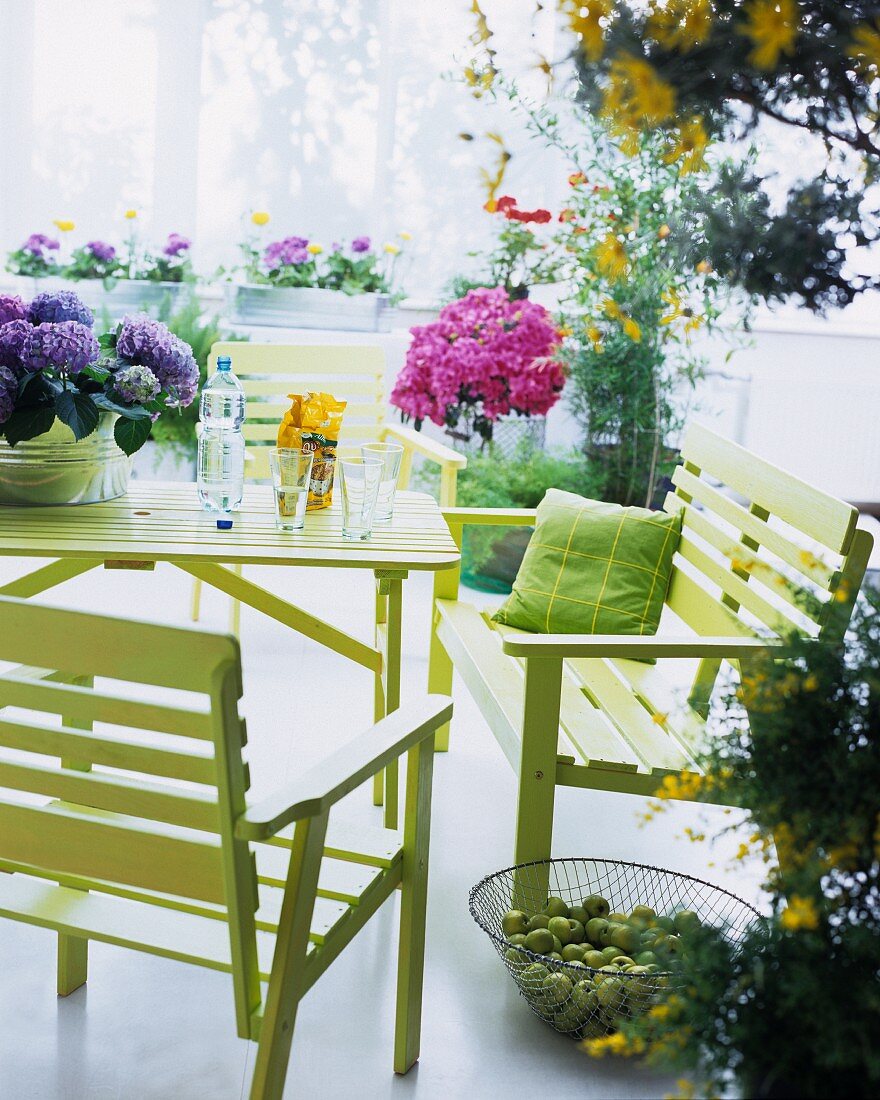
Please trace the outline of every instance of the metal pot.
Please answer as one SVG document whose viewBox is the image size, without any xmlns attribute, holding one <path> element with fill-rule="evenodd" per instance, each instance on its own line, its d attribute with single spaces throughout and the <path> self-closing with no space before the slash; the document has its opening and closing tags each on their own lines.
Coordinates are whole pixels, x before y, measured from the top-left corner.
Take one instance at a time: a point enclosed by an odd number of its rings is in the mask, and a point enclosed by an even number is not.
<svg viewBox="0 0 880 1100">
<path fill-rule="evenodd" d="M 127 492 L 132 460 L 115 443 L 113 432 L 117 414 L 102 412 L 96 432 L 77 442 L 71 430 L 57 419 L 49 431 L 31 440 L 19 443 L 13 448 L 4 440 L 0 440 L 0 505 L 36 506 L 92 503 L 112 499 Z"/>
<path fill-rule="evenodd" d="M 386 331 L 390 329 L 391 314 L 387 295 L 371 293 L 348 295 L 340 291 L 307 287 L 278 287 L 254 284 L 227 284 L 225 290 L 227 318 L 230 322 L 247 325 L 270 325 L 295 328 L 314 328 L 350 331 Z"/>
</svg>

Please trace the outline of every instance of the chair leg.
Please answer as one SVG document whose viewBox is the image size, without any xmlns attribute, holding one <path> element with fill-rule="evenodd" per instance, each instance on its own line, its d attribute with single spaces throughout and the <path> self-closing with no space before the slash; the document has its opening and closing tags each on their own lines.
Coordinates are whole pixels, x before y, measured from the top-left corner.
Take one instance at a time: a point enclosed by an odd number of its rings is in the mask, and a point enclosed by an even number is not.
<svg viewBox="0 0 880 1100">
<path fill-rule="evenodd" d="M 191 603 L 191 620 L 196 623 L 199 619 L 200 613 L 200 606 L 202 590 L 202 580 L 196 579 L 192 582 Z"/>
<path fill-rule="evenodd" d="M 514 861 L 518 864 L 550 859 L 555 797 L 555 781 L 558 746 L 561 693 L 562 660 L 531 659 L 526 662 L 524 705 Z M 532 868 L 514 878 L 514 896 L 511 906 L 537 912 L 544 904 L 549 881 L 549 868 Z"/>
<path fill-rule="evenodd" d="M 453 683 L 453 664 L 436 633 L 437 612 L 435 610 L 430 641 L 428 675 L 428 692 L 434 694 L 451 695 Z M 436 751 L 449 751 L 450 723 L 445 723 L 436 733 Z"/>
<path fill-rule="evenodd" d="M 375 611 L 375 641 L 378 648 L 381 644 L 381 632 L 380 627 L 387 624 L 388 601 L 387 582 L 383 582 L 377 579 L 376 584 Z M 374 722 L 379 722 L 386 714 L 386 708 L 385 689 L 382 672 L 377 670 L 374 675 Z M 382 806 L 384 801 L 384 785 L 385 777 L 384 769 L 376 773 L 373 778 L 373 806 Z"/>
<path fill-rule="evenodd" d="M 239 600 L 231 599 L 230 604 L 229 629 L 234 636 L 240 639 L 241 604 Z M 239 564 L 230 566 L 231 571 L 239 576 L 243 576 L 243 566 Z"/>
<path fill-rule="evenodd" d="M 57 994 L 61 997 L 67 996 L 86 983 L 88 962 L 88 942 L 86 938 L 59 933 L 58 938 L 57 979 Z"/>
<path fill-rule="evenodd" d="M 408 753 L 407 767 L 401 900 L 400 933 L 398 963 L 394 1066 L 395 1073 L 405 1074 L 419 1058 L 423 988 L 430 820 L 433 760 L 435 749 L 432 738 L 427 738 Z"/>
<path fill-rule="evenodd" d="M 327 811 L 321 815 L 298 822 L 295 831 L 266 1000 L 250 1096 L 252 1100 L 281 1100 L 288 1068 L 294 1026 L 299 1002 L 304 993 L 303 967 L 309 943 L 309 935 L 327 826 Z"/>
</svg>

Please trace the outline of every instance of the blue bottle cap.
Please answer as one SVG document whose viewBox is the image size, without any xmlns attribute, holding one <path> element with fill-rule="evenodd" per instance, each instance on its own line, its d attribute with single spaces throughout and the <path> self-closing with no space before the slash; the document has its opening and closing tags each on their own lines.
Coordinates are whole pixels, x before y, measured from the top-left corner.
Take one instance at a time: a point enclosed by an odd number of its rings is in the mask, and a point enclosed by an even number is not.
<svg viewBox="0 0 880 1100">
<path fill-rule="evenodd" d="M 217 528 L 221 530 L 230 530 L 233 526 L 233 519 L 218 519 L 216 522 Z"/>
<path fill-rule="evenodd" d="M 227 356 L 218 356 L 217 361 L 217 369 L 222 371 L 231 369 L 231 357 Z"/>
</svg>

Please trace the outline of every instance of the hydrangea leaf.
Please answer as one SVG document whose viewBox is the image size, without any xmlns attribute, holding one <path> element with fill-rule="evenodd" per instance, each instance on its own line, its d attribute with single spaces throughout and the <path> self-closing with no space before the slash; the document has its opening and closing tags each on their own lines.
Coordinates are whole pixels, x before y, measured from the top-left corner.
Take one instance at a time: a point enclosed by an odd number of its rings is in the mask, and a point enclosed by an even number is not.
<svg viewBox="0 0 880 1100">
<path fill-rule="evenodd" d="M 114 428 L 114 437 L 117 444 L 125 454 L 132 455 L 142 447 L 149 437 L 152 425 L 151 419 L 134 419 L 128 415 L 120 417 Z"/>
<path fill-rule="evenodd" d="M 70 390 L 64 390 L 56 397 L 55 406 L 55 412 L 59 419 L 69 427 L 73 433 L 76 440 L 81 440 L 96 430 L 99 420 L 99 412 L 91 396 Z"/>
<path fill-rule="evenodd" d="M 49 406 L 43 405 L 26 408 L 16 409 L 2 427 L 8 444 L 13 447 L 20 442 L 29 440 L 45 433 L 51 428 L 55 420 L 55 409 Z"/>
</svg>

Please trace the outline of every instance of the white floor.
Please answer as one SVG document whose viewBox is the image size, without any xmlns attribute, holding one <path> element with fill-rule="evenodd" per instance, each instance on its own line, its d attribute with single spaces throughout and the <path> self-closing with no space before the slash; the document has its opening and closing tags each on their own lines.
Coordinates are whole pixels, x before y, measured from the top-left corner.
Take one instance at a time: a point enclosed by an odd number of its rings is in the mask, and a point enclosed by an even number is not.
<svg viewBox="0 0 880 1100">
<path fill-rule="evenodd" d="M 672 1083 L 629 1063 L 593 1062 L 575 1043 L 552 1032 L 523 1003 L 490 945 L 467 912 L 468 888 L 484 875 L 511 863 L 514 804 L 514 776 L 462 685 L 456 683 L 452 752 L 437 757 L 422 1059 L 405 1079 L 391 1073 L 396 899 L 343 954 L 304 1002 L 297 1024 L 286 1096 L 334 1099 L 355 1096 L 446 1100 L 451 1097 L 507 1098 L 512 1096 L 659 1097 L 670 1091 Z M 144 955 L 93 943 L 89 985 L 63 1001 L 55 998 L 55 941 L 52 933 L 0 920 L 0 1096 L 6 1100 L 232 1100 L 247 1095 L 254 1054 L 249 1044 L 235 1037 L 229 977 Z M 254 796 L 262 795 L 370 724 L 370 675 L 246 610 L 241 631 Z M 640 824 L 641 799 L 562 789 L 558 801 L 555 854 L 618 857 L 689 871 L 752 897 L 755 883 L 728 869 L 738 840 L 729 835 L 712 850 L 682 838 L 683 827 L 708 820 L 719 828 L 731 822 L 718 811 L 680 805 L 646 827 Z M 146 574 L 92 572 L 49 595 L 47 602 L 169 622 L 185 622 L 190 587 L 184 575 L 167 567 Z M 307 572 L 264 570 L 260 581 L 311 608 L 333 609 L 335 620 L 367 639 L 371 604 L 370 577 L 337 571 Z M 425 684 L 430 578 L 416 575 L 406 584 L 404 701 L 419 693 Z M 338 811 L 349 819 L 378 822 L 366 791 L 357 791 Z M 213 592 L 206 599 L 204 622 L 209 629 L 226 629 L 226 599 Z M 0 580 L 25 571 L 21 563 L 0 561 Z"/>
</svg>

